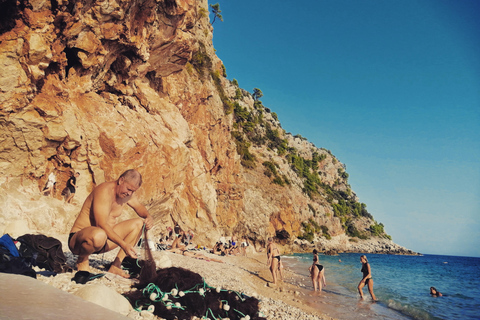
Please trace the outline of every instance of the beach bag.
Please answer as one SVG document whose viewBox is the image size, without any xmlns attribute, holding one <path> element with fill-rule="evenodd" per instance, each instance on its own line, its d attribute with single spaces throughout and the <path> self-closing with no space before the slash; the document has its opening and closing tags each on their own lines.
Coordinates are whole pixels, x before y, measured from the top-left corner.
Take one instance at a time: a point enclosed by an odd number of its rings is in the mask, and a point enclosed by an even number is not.
<svg viewBox="0 0 480 320">
<path fill-rule="evenodd" d="M 19 257 L 20 255 L 16 246 L 13 240 L 10 236 L 9 234 L 4 234 L 0 239 L 0 245 L 4 250 L 5 253 L 10 255 L 14 257 Z"/>
<path fill-rule="evenodd" d="M 66 263 L 66 258 L 63 252 L 61 242 L 57 239 L 43 235 L 26 234 L 16 239 L 21 242 L 19 251 L 22 256 L 27 258 L 36 256 L 34 264 L 41 268 L 58 273 L 64 272 L 67 268 Z"/>
<path fill-rule="evenodd" d="M 0 238 L 0 272 L 7 273 L 24 275 L 36 278 L 36 273 L 32 267 L 32 263 L 31 259 L 21 257 L 18 251 L 12 238 L 7 234 L 6 234 Z"/>
</svg>

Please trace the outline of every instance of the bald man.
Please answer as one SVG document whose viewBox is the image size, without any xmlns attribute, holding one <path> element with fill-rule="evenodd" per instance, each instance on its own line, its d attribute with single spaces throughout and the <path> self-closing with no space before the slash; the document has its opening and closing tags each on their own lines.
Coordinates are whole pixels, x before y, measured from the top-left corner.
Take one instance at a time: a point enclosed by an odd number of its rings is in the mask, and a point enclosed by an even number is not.
<svg viewBox="0 0 480 320">
<path fill-rule="evenodd" d="M 153 225 L 153 219 L 146 208 L 137 199 L 135 192 L 142 184 L 142 177 L 138 171 L 131 169 L 126 171 L 115 181 L 105 182 L 95 187 L 85 201 L 79 214 L 70 232 L 68 243 L 69 247 L 73 254 L 78 255 L 77 266 L 78 271 L 89 271 L 89 255 L 103 253 L 121 247 L 108 272 L 127 278 L 130 276 L 121 269 L 121 263 L 127 255 L 133 258 L 137 257 L 134 247 L 140 236 L 143 225 L 149 230 Z M 139 218 L 130 219 L 117 223 L 117 218 L 122 214 L 122 210 L 125 204 L 131 207 L 137 214 Z"/>
</svg>

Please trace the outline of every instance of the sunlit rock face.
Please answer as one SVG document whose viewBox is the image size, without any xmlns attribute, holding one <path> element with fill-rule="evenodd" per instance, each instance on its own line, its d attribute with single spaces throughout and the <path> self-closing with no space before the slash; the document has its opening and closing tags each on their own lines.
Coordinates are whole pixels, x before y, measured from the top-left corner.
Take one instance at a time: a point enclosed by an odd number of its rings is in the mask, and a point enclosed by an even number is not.
<svg viewBox="0 0 480 320">
<path fill-rule="evenodd" d="M 222 235 L 246 236 L 255 244 L 263 244 L 266 238 L 282 232 L 291 243 L 301 231 L 301 222 L 313 219 L 319 224 L 327 226 L 331 236 L 344 235 L 340 220 L 334 216 L 331 205 L 322 194 L 312 199 L 302 191 L 303 182 L 283 157 L 267 146 L 250 146 L 256 165 L 250 169 L 243 166 L 232 131 L 236 130 L 235 115 L 221 99 L 234 99 L 238 89 L 223 76 L 222 63 L 215 54 L 212 42 L 212 28 L 208 19 L 208 4 L 206 0 L 86 1 L 7 1 L 0 4 L 6 18 L 0 24 L 0 224 L 4 226 L 15 220 L 24 221 L 28 229 L 43 233 L 68 232 L 80 205 L 96 184 L 117 178 L 127 168 L 136 168 L 142 173 L 144 182 L 138 193 L 156 221 L 155 235 L 162 234 L 166 227 L 177 223 L 184 229 L 194 229 L 198 244 L 210 245 Z M 344 166 L 329 152 L 317 148 L 307 141 L 286 134 L 276 119 L 266 112 L 263 119 L 306 159 L 311 159 L 314 151 L 326 156 L 318 165 L 322 175 L 322 182 L 342 191 L 349 189 L 347 181 L 339 175 Z M 79 172 L 76 206 L 62 204 L 60 194 L 72 172 Z M 275 185 L 264 173 L 263 161 L 275 161 L 279 170 L 291 183 L 286 186 Z M 53 198 L 39 195 L 52 171 L 56 174 L 56 188 Z M 255 110 L 253 96 L 244 92 L 238 103 L 249 110 Z M 366 230 L 374 222 L 369 219 L 358 224 Z"/>
</svg>

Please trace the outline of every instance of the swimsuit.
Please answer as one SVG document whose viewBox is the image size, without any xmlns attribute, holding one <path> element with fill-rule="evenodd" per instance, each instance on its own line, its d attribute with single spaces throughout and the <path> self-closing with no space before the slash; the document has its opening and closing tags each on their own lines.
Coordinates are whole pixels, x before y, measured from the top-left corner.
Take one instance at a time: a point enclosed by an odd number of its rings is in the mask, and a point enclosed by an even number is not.
<svg viewBox="0 0 480 320">
<path fill-rule="evenodd" d="M 68 241 L 68 246 L 69 244 L 71 239 L 76 232 L 73 232 L 69 234 Z"/>
<path fill-rule="evenodd" d="M 364 275 L 365 277 L 366 272 L 368 275 L 368 269 L 367 264 L 368 263 L 364 264 L 363 263 L 361 271 Z M 371 278 L 373 280 L 373 277 L 371 277 L 367 279 L 365 279 L 365 284 L 369 284 L 368 283 Z"/>
<path fill-rule="evenodd" d="M 324 267 L 323 266 L 319 264 L 315 264 L 319 271 L 320 273 L 322 271 Z"/>
<path fill-rule="evenodd" d="M 106 249 L 107 243 L 107 241 L 106 241 L 103 247 L 99 250 L 92 253 L 93 254 L 98 254 L 102 253 L 102 251 Z M 69 234 L 68 243 L 69 245 L 70 241 L 76 232 L 73 232 Z"/>
<path fill-rule="evenodd" d="M 278 259 L 279 263 L 280 261 L 280 256 L 276 256 L 272 257 Z"/>
</svg>

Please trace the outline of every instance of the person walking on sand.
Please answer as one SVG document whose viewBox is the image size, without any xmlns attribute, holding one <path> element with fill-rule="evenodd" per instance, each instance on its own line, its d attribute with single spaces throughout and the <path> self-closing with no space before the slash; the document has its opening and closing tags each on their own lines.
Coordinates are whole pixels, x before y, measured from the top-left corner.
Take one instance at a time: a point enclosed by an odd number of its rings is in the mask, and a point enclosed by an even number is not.
<svg viewBox="0 0 480 320">
<path fill-rule="evenodd" d="M 314 289 L 314 291 L 317 291 L 322 292 L 322 281 L 325 288 L 326 284 L 325 275 L 325 270 L 323 266 L 319 264 L 318 253 L 318 252 L 315 248 L 313 251 L 313 264 L 309 267 L 310 275 L 311 273 L 312 282 Z"/>
<path fill-rule="evenodd" d="M 137 243 L 144 224 L 147 230 L 153 227 L 153 219 L 146 208 L 140 203 L 135 193 L 142 183 L 142 177 L 138 171 L 131 169 L 126 171 L 115 181 L 105 182 L 95 187 L 85 201 L 75 222 L 70 232 L 68 243 L 69 248 L 73 254 L 78 255 L 77 266 L 78 271 L 89 271 L 89 255 L 107 252 L 119 247 L 121 248 L 112 264 L 108 272 L 127 278 L 130 276 L 121 269 L 121 263 L 127 255 L 133 258 L 138 258 L 133 246 Z M 125 204 L 131 207 L 140 218 L 130 219 L 117 223 L 117 219 L 122 214 L 122 210 Z"/>
<path fill-rule="evenodd" d="M 273 284 L 276 285 L 277 283 L 277 273 L 280 273 L 280 276 L 283 280 L 283 275 L 281 274 L 280 255 L 279 249 L 273 241 L 272 237 L 268 238 L 267 253 L 267 265 L 268 265 L 273 278 Z"/>
<path fill-rule="evenodd" d="M 72 200 L 75 195 L 76 189 L 77 188 L 76 181 L 80 174 L 81 173 L 77 172 L 75 174 L 70 177 L 67 181 L 67 187 L 69 190 L 69 195 L 66 200 L 65 202 L 67 203 L 71 203 Z"/>
<path fill-rule="evenodd" d="M 373 301 L 377 301 L 376 297 L 373 291 L 373 279 L 371 273 L 371 268 L 366 256 L 362 255 L 360 258 L 362 265 L 361 271 L 363 275 L 363 277 L 358 286 L 358 290 L 362 300 L 363 298 L 363 292 L 362 290 L 365 285 L 369 286 L 368 287 L 368 289 Z"/>
</svg>

